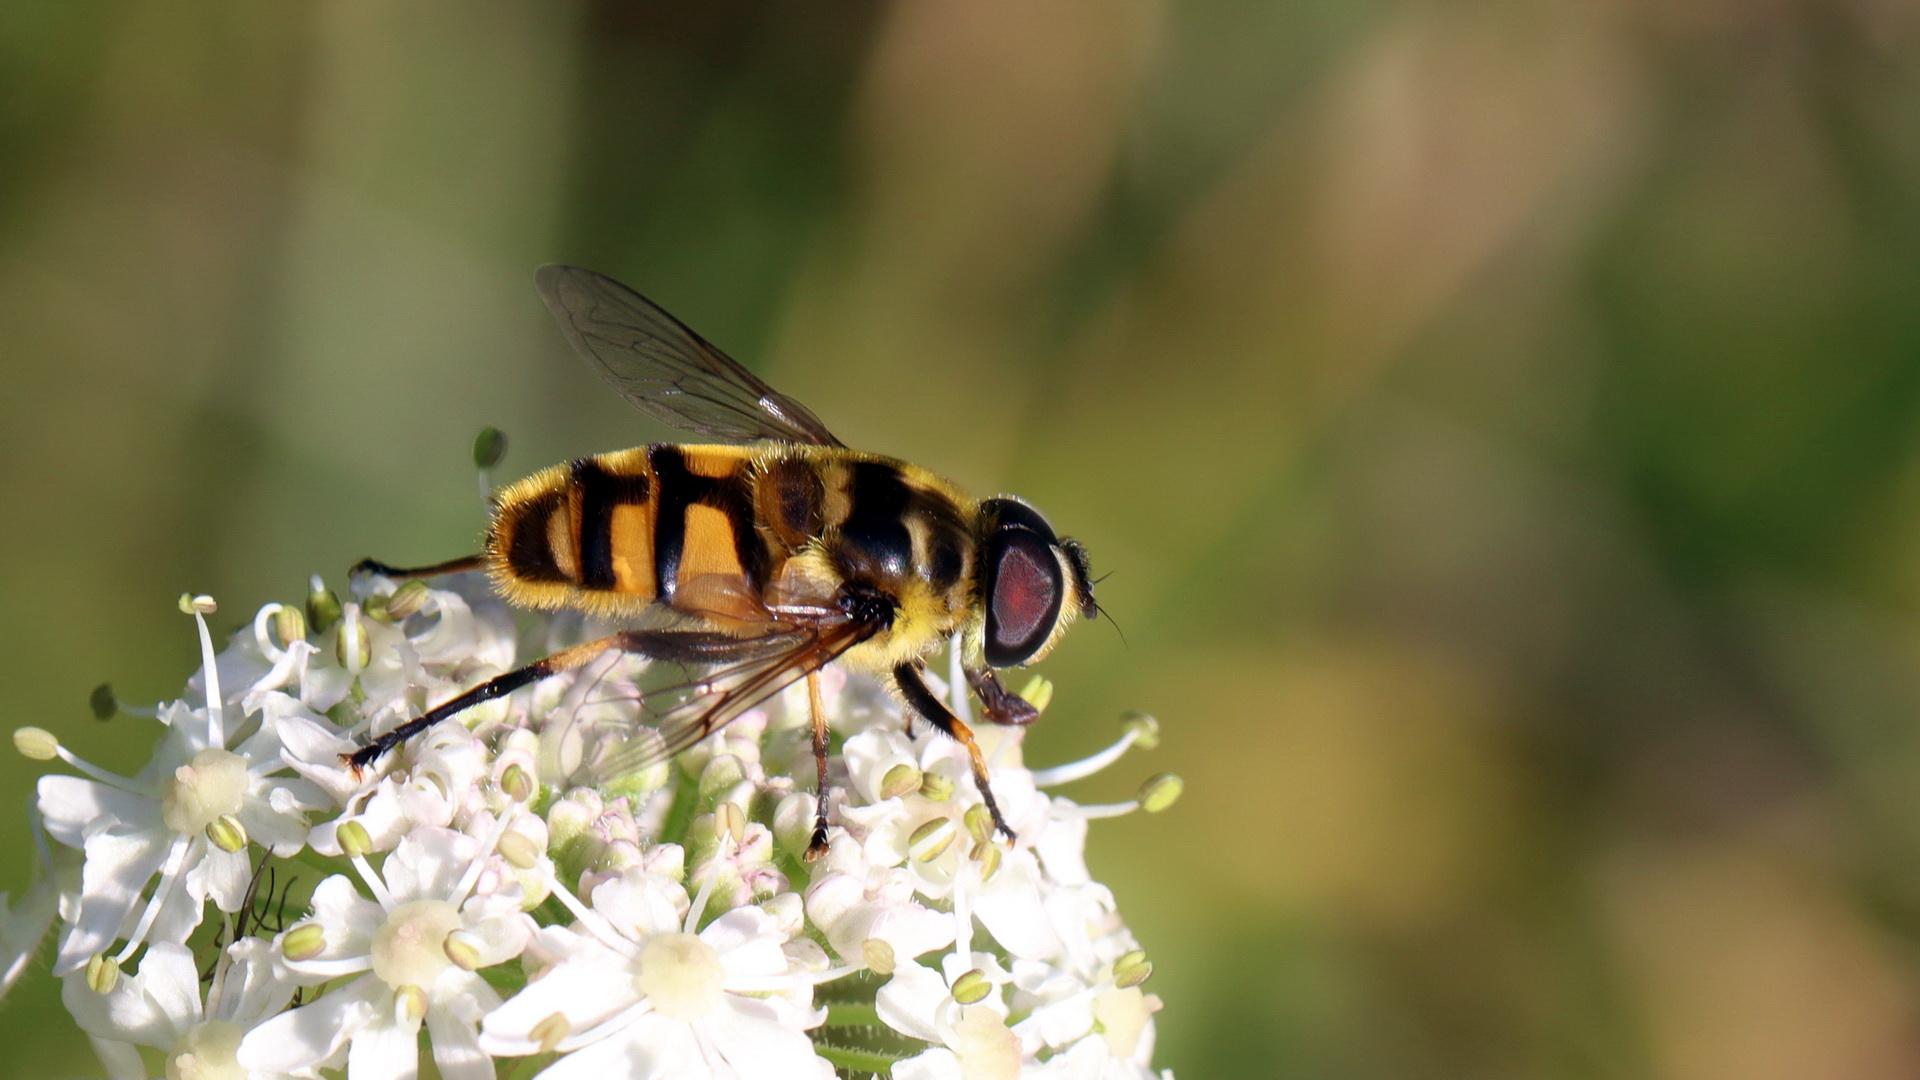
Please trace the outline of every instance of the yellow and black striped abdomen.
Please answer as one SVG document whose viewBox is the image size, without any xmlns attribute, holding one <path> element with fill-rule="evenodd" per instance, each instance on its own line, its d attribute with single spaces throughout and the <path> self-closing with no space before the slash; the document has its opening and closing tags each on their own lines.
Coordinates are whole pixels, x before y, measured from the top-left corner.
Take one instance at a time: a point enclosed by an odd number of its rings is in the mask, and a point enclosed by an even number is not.
<svg viewBox="0 0 1920 1080">
<path fill-rule="evenodd" d="M 756 596 L 772 570 L 772 555 L 754 524 L 753 453 L 743 447 L 656 445 L 578 459 L 531 476 L 501 492 L 487 542 L 492 574 L 509 600 L 542 609 L 577 608 L 603 614 L 633 614 L 656 602 L 672 603 L 695 579 L 718 576 L 734 582 L 729 590 Z"/>
</svg>

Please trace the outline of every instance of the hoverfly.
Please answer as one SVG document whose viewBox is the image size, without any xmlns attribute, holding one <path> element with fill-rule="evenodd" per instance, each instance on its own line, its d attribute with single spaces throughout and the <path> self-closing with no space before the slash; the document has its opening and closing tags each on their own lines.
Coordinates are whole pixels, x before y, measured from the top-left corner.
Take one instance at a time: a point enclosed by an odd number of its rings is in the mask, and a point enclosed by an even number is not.
<svg viewBox="0 0 1920 1080">
<path fill-rule="evenodd" d="M 712 669 L 697 693 L 655 719 L 663 741 L 651 760 L 668 759 L 800 679 L 809 681 L 818 790 L 810 857 L 826 846 L 828 732 L 817 675 L 830 661 L 877 674 L 911 711 L 966 747 L 980 792 L 999 832 L 1013 838 L 990 790 L 985 762 L 971 731 L 924 683 L 925 658 L 956 638 L 967 680 L 993 723 L 1029 724 L 1038 710 L 1002 685 L 994 670 L 1038 662 L 1078 617 L 1097 615 L 1085 551 L 1024 502 L 1008 495 L 979 501 L 919 465 L 845 447 L 806 406 L 781 394 L 650 301 L 609 277 L 574 267 L 546 266 L 536 274 L 537 289 L 571 346 L 628 401 L 659 420 L 726 445 L 659 444 L 582 458 L 541 471 L 497 493 L 483 553 L 423 568 L 399 569 L 367 559 L 354 569 L 399 579 L 484 569 L 507 602 L 541 610 L 574 610 L 637 626 L 574 646 L 487 681 L 379 737 L 346 758 L 357 770 L 445 718 L 551 675 L 580 668 L 610 650 Z"/>
</svg>

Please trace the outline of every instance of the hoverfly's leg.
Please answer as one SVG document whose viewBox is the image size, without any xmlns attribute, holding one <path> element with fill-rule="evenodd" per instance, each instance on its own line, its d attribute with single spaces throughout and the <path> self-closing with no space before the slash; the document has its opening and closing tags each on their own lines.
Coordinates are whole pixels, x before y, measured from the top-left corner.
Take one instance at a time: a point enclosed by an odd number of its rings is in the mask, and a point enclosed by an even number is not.
<svg viewBox="0 0 1920 1080">
<path fill-rule="evenodd" d="M 486 555 L 476 554 L 424 567 L 412 568 L 396 568 L 369 558 L 361 560 L 350 571 L 350 576 L 359 576 L 363 574 L 375 574 L 395 579 L 410 579 L 444 575 L 482 569 L 486 564 Z"/>
<path fill-rule="evenodd" d="M 991 791 L 985 760 L 970 728 L 962 721 L 925 685 L 916 666 L 912 664 L 900 664 L 893 669 L 894 682 L 911 708 L 923 716 L 938 729 L 964 746 L 969 755 L 973 773 L 985 804 L 997 830 L 1011 842 L 1016 836 L 1006 822 Z"/>
<path fill-rule="evenodd" d="M 522 687 L 551 675 L 579 668 L 611 648 L 620 647 L 622 635 L 614 635 L 577 645 L 496 677 L 428 711 L 419 717 L 397 727 L 342 759 L 357 773 L 370 765 L 392 748 L 443 720 L 475 705 L 502 697 Z"/>
<path fill-rule="evenodd" d="M 812 726 L 812 745 L 817 767 L 817 793 L 815 825 L 805 857 L 809 861 L 816 859 L 827 850 L 828 778 L 828 748 L 829 732 L 818 672 L 810 672 L 806 678 L 809 696 Z"/>
<path fill-rule="evenodd" d="M 1007 689 L 990 667 L 977 670 L 965 669 L 967 681 L 980 700 L 987 719 L 997 724 L 1021 726 L 1030 725 L 1039 718 L 1039 711 L 1023 698 Z"/>
</svg>

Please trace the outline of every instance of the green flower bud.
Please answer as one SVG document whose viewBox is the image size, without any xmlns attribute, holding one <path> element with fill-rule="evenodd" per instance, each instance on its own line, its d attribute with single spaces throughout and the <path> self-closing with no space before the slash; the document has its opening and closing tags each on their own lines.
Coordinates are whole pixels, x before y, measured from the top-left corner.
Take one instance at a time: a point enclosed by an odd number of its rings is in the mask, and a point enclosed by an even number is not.
<svg viewBox="0 0 1920 1080">
<path fill-rule="evenodd" d="M 963 1005 L 975 1004 L 985 999 L 992 991 L 992 984 L 984 972 L 979 969 L 974 969 L 965 973 L 955 980 L 951 991 L 953 999 Z"/>
<path fill-rule="evenodd" d="M 886 772 L 882 780 L 879 795 L 882 800 L 905 796 L 920 789 L 922 781 L 922 773 L 914 764 L 902 763 L 894 766 Z"/>
<path fill-rule="evenodd" d="M 737 756 L 730 754 L 716 754 L 706 765 L 699 778 L 698 789 L 699 798 L 704 801 L 715 799 L 728 791 L 745 779 L 744 765 Z"/>
<path fill-rule="evenodd" d="M 309 923 L 297 927 L 287 932 L 282 939 L 282 953 L 288 960 L 298 962 L 314 959 L 324 952 L 326 945 L 324 928 L 320 924 Z"/>
<path fill-rule="evenodd" d="M 1141 808 L 1148 813 L 1158 813 L 1172 806 L 1182 794 L 1184 782 L 1177 774 L 1163 773 L 1151 777 L 1142 784 L 1138 797 Z"/>
<path fill-rule="evenodd" d="M 773 834 L 781 849 L 793 855 L 800 855 L 809 848 L 814 823 L 815 799 L 810 793 L 796 792 L 785 796 L 776 807 L 773 817 Z"/>
<path fill-rule="evenodd" d="M 13 736 L 14 746 L 21 755 L 30 759 L 44 761 L 57 758 L 60 745 L 56 736 L 46 729 L 33 726 L 25 726 L 14 729 Z"/>
<path fill-rule="evenodd" d="M 102 721 L 109 720 L 118 713 L 119 707 L 110 683 L 102 682 L 91 692 L 89 699 L 90 707 L 96 719 Z"/>
</svg>

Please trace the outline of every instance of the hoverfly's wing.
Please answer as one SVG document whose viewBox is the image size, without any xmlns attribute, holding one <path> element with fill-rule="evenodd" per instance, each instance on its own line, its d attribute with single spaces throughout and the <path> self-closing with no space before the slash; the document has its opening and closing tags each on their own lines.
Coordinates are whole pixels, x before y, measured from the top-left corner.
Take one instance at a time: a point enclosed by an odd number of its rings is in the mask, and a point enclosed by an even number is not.
<svg viewBox="0 0 1920 1080">
<path fill-rule="evenodd" d="M 878 624 L 846 619 L 819 627 L 784 628 L 762 637 L 738 641 L 736 655 L 745 657 L 712 669 L 697 680 L 655 690 L 650 697 L 669 699 L 671 704 L 647 720 L 662 736 L 639 761 L 623 762 L 624 769 L 635 770 L 672 758 L 809 674 L 814 673 L 881 629 Z M 663 641 L 658 649 L 639 649 L 660 658 L 698 663 L 704 660 Z M 660 638 L 676 637 L 676 631 L 661 631 Z M 717 656 L 722 651 L 716 648 L 706 655 Z M 695 633 L 693 637 L 714 637 Z"/>
<path fill-rule="evenodd" d="M 807 407 L 778 392 L 646 298 L 606 276 L 576 267 L 548 265 L 536 272 L 536 287 L 572 347 L 623 396 L 647 413 L 679 429 L 730 442 L 765 440 L 832 446 L 842 445 Z"/>
</svg>

